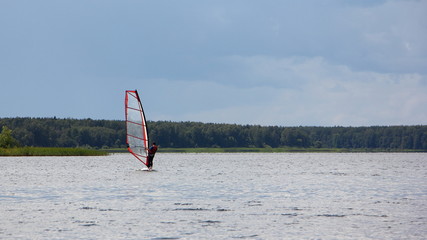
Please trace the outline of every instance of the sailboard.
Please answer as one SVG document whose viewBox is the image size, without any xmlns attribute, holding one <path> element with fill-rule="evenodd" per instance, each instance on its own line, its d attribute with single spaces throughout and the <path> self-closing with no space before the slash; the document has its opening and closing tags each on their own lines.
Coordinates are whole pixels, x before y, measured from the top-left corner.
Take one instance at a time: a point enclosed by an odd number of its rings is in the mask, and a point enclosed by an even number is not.
<svg viewBox="0 0 427 240">
<path fill-rule="evenodd" d="M 126 142 L 128 147 L 128 151 L 147 167 L 147 162 L 149 143 L 148 133 L 145 115 L 143 109 L 137 90 L 132 91 L 128 90 L 127 89 L 125 97 L 125 107 L 126 129 Z"/>
</svg>

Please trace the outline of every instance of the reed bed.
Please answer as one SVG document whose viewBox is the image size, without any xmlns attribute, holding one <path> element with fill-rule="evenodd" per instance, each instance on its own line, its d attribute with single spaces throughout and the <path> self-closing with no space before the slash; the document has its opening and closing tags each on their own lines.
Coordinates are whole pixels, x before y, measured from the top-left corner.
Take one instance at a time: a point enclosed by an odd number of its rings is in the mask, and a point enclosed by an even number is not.
<svg viewBox="0 0 427 240">
<path fill-rule="evenodd" d="M 73 148 L 39 147 L 20 147 L 18 148 L 0 148 L 0 156 L 99 156 L 108 155 L 108 153 L 104 151 L 92 149 L 78 148 Z"/>
</svg>

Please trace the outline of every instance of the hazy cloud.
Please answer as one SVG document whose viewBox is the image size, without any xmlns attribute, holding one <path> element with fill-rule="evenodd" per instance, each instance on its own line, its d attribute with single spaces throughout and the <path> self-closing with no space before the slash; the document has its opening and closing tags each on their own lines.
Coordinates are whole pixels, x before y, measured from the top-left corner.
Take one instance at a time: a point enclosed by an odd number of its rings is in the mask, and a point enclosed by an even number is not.
<svg viewBox="0 0 427 240">
<path fill-rule="evenodd" d="M 243 58 L 233 56 L 233 63 L 238 60 L 243 70 L 242 79 L 246 79 L 249 74 L 251 83 L 245 84 L 243 80 L 238 86 L 234 82 L 230 83 L 216 84 L 199 82 L 187 84 L 192 86 L 190 96 L 195 97 L 193 101 L 200 102 L 206 98 L 210 100 L 209 110 L 199 109 L 193 112 L 186 109 L 179 118 L 189 120 L 216 122 L 230 122 L 270 125 L 339 125 L 343 126 L 380 125 L 385 122 L 391 125 L 398 125 L 405 121 L 411 124 L 423 123 L 427 118 L 427 114 L 424 109 L 427 103 L 427 93 L 426 77 L 419 74 L 407 74 L 364 72 L 354 71 L 345 66 L 330 64 L 320 57 L 314 58 L 304 58 L 298 57 L 283 59 L 269 58 L 264 56 Z"/>
</svg>

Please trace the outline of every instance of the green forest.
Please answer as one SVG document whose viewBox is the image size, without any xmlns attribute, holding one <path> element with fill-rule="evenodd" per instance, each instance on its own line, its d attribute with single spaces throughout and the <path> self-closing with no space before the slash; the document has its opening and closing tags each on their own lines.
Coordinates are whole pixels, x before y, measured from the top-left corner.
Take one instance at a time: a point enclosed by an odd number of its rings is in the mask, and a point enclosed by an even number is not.
<svg viewBox="0 0 427 240">
<path fill-rule="evenodd" d="M 150 140 L 165 148 L 229 148 L 234 147 L 251 148 L 280 147 L 321 148 L 375 149 L 396 150 L 410 149 L 419 150 L 427 150 L 427 126 L 423 125 L 411 126 L 332 127 L 312 127 L 308 126 L 292 127 L 225 124 L 190 122 L 148 121 L 148 127 Z M 0 129 L 4 128 L 11 130 L 10 134 L 19 146 L 50 147 L 77 147 L 100 148 L 125 148 L 126 129 L 124 121 L 116 120 L 72 119 L 43 118 L 0 118 Z"/>
</svg>

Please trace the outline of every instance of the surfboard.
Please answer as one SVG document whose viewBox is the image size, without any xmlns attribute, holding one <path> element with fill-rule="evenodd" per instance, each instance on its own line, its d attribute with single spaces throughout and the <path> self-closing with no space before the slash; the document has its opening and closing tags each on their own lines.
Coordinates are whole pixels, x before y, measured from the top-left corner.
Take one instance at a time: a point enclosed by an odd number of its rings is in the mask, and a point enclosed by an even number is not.
<svg viewBox="0 0 427 240">
<path fill-rule="evenodd" d="M 147 168 L 142 168 L 140 169 L 136 170 L 138 171 L 142 171 L 151 172 L 155 172 L 158 171 L 154 169 L 150 170 Z"/>
</svg>

